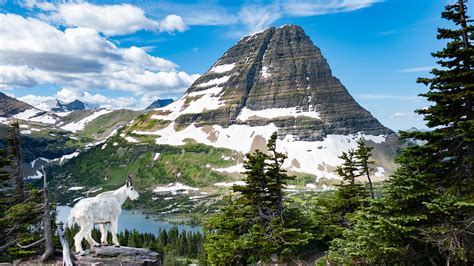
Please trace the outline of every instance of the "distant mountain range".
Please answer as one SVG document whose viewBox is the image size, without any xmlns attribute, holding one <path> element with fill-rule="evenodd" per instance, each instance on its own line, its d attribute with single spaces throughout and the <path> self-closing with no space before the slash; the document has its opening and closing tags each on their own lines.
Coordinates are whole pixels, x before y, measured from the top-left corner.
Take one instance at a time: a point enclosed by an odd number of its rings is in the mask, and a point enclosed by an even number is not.
<svg viewBox="0 0 474 266">
<path fill-rule="evenodd" d="M 157 99 L 157 100 L 150 104 L 146 109 L 151 109 L 164 107 L 172 103 L 173 103 L 173 99 Z"/>
<path fill-rule="evenodd" d="M 60 101 L 56 99 L 56 106 L 52 108 L 51 107 L 51 111 L 56 112 L 66 112 L 82 110 L 91 109 L 88 105 L 77 99 L 69 103 L 63 103 Z"/>
</svg>

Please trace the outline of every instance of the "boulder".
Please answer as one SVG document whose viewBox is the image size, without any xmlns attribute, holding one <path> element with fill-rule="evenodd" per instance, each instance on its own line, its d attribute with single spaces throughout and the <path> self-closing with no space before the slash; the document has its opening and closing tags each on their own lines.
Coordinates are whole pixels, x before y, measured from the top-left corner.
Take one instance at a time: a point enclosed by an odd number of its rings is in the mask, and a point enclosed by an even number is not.
<svg viewBox="0 0 474 266">
<path fill-rule="evenodd" d="M 161 265 L 161 261 L 160 257 L 158 253 L 147 249 L 142 248 L 106 246 L 99 247 L 95 247 L 90 250 L 84 255 L 73 255 L 74 265 L 128 265 L 132 266 L 147 265 Z"/>
</svg>

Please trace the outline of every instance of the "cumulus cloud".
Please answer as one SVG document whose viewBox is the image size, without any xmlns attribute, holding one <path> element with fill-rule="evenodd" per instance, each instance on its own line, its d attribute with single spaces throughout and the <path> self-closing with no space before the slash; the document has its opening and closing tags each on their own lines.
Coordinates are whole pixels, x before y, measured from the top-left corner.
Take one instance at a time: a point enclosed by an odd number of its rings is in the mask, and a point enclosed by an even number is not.
<svg viewBox="0 0 474 266">
<path fill-rule="evenodd" d="M 53 14 L 51 18 L 67 25 L 72 26 L 91 28 L 110 36 L 130 34 L 142 30 L 154 30 L 162 32 L 172 32 L 176 31 L 183 32 L 187 28 L 182 18 L 176 15 L 169 15 L 161 21 L 152 20 L 145 16 L 145 12 L 140 8 L 129 4 L 111 5 L 96 5 L 85 2 L 86 3 L 68 3 L 59 5 L 57 13 Z"/>
<path fill-rule="evenodd" d="M 187 28 L 183 20 L 180 16 L 174 15 L 168 15 L 160 22 L 159 27 L 160 31 L 165 32 L 170 32 L 170 33 L 175 31 L 184 32 Z"/>
<path fill-rule="evenodd" d="M 176 64 L 166 59 L 150 55 L 140 48 L 134 46 L 127 48 L 119 48 L 96 30 L 91 28 L 78 27 L 61 30 L 41 20 L 33 18 L 27 18 L 13 14 L 0 14 L 0 88 L 17 87 L 27 87 L 48 84 L 57 84 L 64 87 L 86 90 L 90 88 L 102 88 L 130 92 L 138 97 L 168 95 L 180 95 L 199 75 L 194 75 L 179 71 Z M 168 27 L 174 27 L 172 22 Z M 126 101 L 121 99 L 122 104 Z"/>
</svg>

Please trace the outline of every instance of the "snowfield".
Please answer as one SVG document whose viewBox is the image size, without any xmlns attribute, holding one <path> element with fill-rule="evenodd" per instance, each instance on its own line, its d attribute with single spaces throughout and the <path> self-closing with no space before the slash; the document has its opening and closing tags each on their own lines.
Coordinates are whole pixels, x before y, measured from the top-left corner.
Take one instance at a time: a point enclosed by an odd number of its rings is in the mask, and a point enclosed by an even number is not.
<svg viewBox="0 0 474 266">
<path fill-rule="evenodd" d="M 158 193 L 171 193 L 172 195 L 183 194 L 188 194 L 190 190 L 191 191 L 199 191 L 199 188 L 196 188 L 188 186 L 178 182 L 174 183 L 171 183 L 166 186 L 157 186 L 153 191 L 153 192 Z"/>
<path fill-rule="evenodd" d="M 83 130 L 87 124 L 99 117 L 108 113 L 112 112 L 112 110 L 101 109 L 82 119 L 78 121 L 67 124 L 61 127 L 61 129 L 75 133 L 78 131 Z"/>
<path fill-rule="evenodd" d="M 210 72 L 219 73 L 223 73 L 231 71 L 235 66 L 235 63 L 231 63 L 233 64 L 229 64 L 217 65 L 212 68 L 211 68 Z"/>
<path fill-rule="evenodd" d="M 304 141 L 298 140 L 290 134 L 283 139 L 277 141 L 278 150 L 285 153 L 288 157 L 283 166 L 290 171 L 316 174 L 315 175 L 319 178 L 341 179 L 333 171 L 336 166 L 341 164 L 342 160 L 338 158 L 342 152 L 357 146 L 356 141 L 360 138 L 373 141 L 375 143 L 383 143 L 387 137 L 383 135 L 376 136 L 359 133 L 358 134 L 342 135 L 328 135 L 323 141 Z M 272 133 L 279 129 L 272 123 L 264 126 L 232 125 L 226 128 L 216 125 L 205 129 L 197 127 L 193 124 L 185 128 L 178 131 L 174 130 L 174 121 L 164 128 L 153 133 L 159 135 L 156 140 L 156 144 L 164 144 L 177 146 L 185 144 L 184 140 L 191 138 L 200 143 L 216 147 L 225 148 L 244 153 L 244 154 L 257 148 L 262 149 L 266 142 L 270 137 Z M 244 170 L 242 164 L 229 167 L 228 168 L 212 169 L 219 172 L 238 173 Z"/>
<path fill-rule="evenodd" d="M 202 83 L 195 85 L 198 87 L 207 87 L 209 86 L 221 84 L 227 82 L 229 80 L 230 76 L 224 76 L 222 77 L 210 80 L 208 82 Z"/>
</svg>

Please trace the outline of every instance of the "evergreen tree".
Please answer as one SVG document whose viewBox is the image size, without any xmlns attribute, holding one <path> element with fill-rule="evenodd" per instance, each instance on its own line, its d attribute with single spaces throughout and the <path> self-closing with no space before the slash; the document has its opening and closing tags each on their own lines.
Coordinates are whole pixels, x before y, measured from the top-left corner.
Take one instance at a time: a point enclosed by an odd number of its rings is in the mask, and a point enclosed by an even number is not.
<svg viewBox="0 0 474 266">
<path fill-rule="evenodd" d="M 21 146 L 19 128 L 19 123 L 13 122 L 10 131 L 10 136 L 8 143 L 7 151 L 0 151 L 0 175 L 1 179 L 0 218 L 0 237 L 2 240 L 0 247 L 0 251 L 4 256 L 0 256 L 0 262 L 5 261 L 10 261 L 16 258 L 41 253 L 43 251 L 37 247 L 43 242 L 40 241 L 43 233 L 41 219 L 42 215 L 43 197 L 40 191 L 24 184 L 21 169 L 22 165 Z"/>
<path fill-rule="evenodd" d="M 205 225 L 208 232 L 204 246 L 209 260 L 213 264 L 224 265 L 229 264 L 236 265 L 254 263 L 260 260 L 266 261 L 275 253 L 282 261 L 289 256 L 295 256 L 313 239 L 308 227 L 309 222 L 299 210 L 284 206 L 283 188 L 291 178 L 281 168 L 285 158 L 283 154 L 276 151 L 276 142 L 277 136 L 274 132 L 267 145 L 270 155 L 265 154 L 258 150 L 246 156 L 247 160 L 244 165 L 246 169 L 246 186 L 234 186 L 233 190 L 241 194 L 234 200 L 228 196 L 227 200 L 228 204 L 222 208 L 218 214 L 211 216 Z"/>
<path fill-rule="evenodd" d="M 384 198 L 374 201 L 366 211 L 360 211 L 357 222 L 351 230 L 346 230 L 343 239 L 335 239 L 329 253 L 329 258 L 336 261 L 417 264 L 429 262 L 434 265 L 441 264 L 472 264 L 474 260 L 474 205 L 473 154 L 474 128 L 472 98 L 474 93 L 473 49 L 471 43 L 474 38 L 472 21 L 468 20 L 464 0 L 447 5 L 442 17 L 455 23 L 455 29 L 438 29 L 438 39 L 450 40 L 442 51 L 433 53 L 442 69 L 432 69 L 433 78 L 422 78 L 418 81 L 430 86 L 429 91 L 422 95 L 433 103 L 429 108 L 416 111 L 424 116 L 431 131 L 423 132 L 402 132 L 402 137 L 425 141 L 424 145 L 407 147 L 398 158 L 397 162 L 400 166 L 385 188 Z"/>
<path fill-rule="evenodd" d="M 356 161 L 356 165 L 360 174 L 361 175 L 365 175 L 367 178 L 369 184 L 369 188 L 372 200 L 373 199 L 375 198 L 374 193 L 372 181 L 370 175 L 371 170 L 372 172 L 372 168 L 370 166 L 375 162 L 369 159 L 372 155 L 371 151 L 372 151 L 373 147 L 370 147 L 365 144 L 362 138 L 360 138 L 357 142 L 357 147 L 354 153 L 354 157 Z"/>
<path fill-rule="evenodd" d="M 340 219 L 344 220 L 343 224 L 348 222 L 343 218 L 346 213 L 352 213 L 359 209 L 361 205 L 363 200 L 366 198 L 367 194 L 363 185 L 355 181 L 359 177 L 363 174 L 360 170 L 358 166 L 358 162 L 355 155 L 357 151 L 351 149 L 347 152 L 343 152 L 339 158 L 343 160 L 342 164 L 336 168 L 336 171 L 343 179 L 339 185 L 336 194 L 333 210 L 340 213 L 341 217 Z"/>
<path fill-rule="evenodd" d="M 270 154 L 269 158 L 271 162 L 268 164 L 268 168 L 266 174 L 269 181 L 268 186 L 268 192 L 273 201 L 276 205 L 275 215 L 280 217 L 281 221 L 284 221 L 283 204 L 283 189 L 288 185 L 288 181 L 295 178 L 292 176 L 288 176 L 282 166 L 283 163 L 287 157 L 284 153 L 278 152 L 276 150 L 277 132 L 274 132 L 271 136 L 267 144 L 267 147 Z"/>
</svg>

